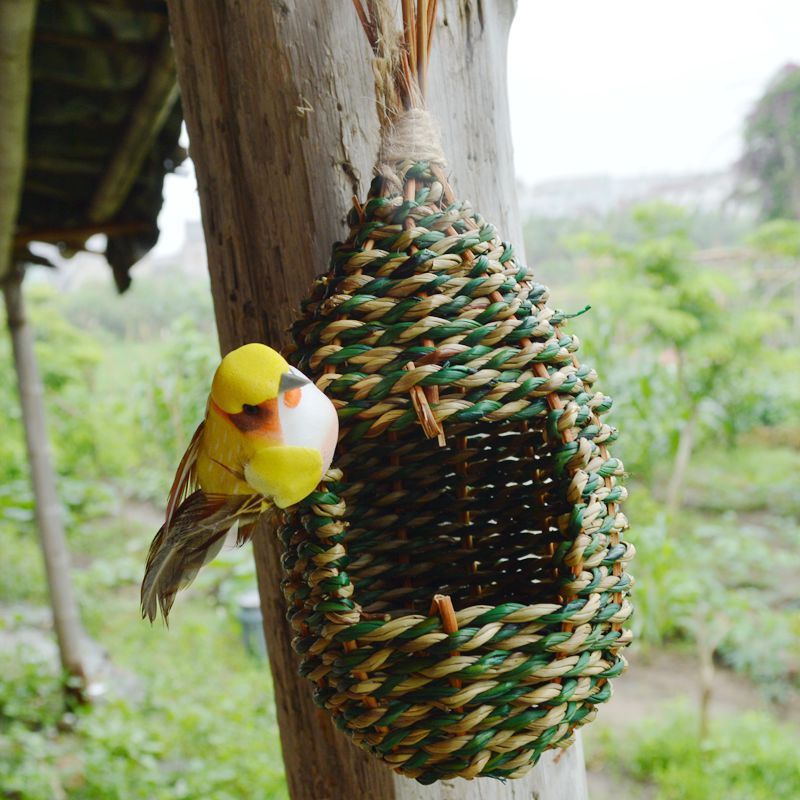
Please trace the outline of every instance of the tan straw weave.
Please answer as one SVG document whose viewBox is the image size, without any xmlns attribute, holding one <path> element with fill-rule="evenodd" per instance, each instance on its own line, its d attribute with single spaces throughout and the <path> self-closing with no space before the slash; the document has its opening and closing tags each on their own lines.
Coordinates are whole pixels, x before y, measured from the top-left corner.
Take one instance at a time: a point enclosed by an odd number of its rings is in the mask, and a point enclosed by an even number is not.
<svg viewBox="0 0 800 800">
<path fill-rule="evenodd" d="M 424 48 L 413 57 L 408 41 L 429 41 L 430 3 L 419 19 L 406 2 L 406 38 L 393 62 L 403 66 L 394 79 L 403 105 L 388 116 L 378 173 L 365 203 L 353 203 L 348 240 L 335 246 L 329 271 L 317 281 L 294 330 L 293 363 L 316 380 L 338 408 L 342 432 L 336 464 L 316 493 L 288 513 L 279 532 L 285 547 L 283 584 L 304 675 L 315 684 L 315 699 L 356 742 L 399 771 L 424 783 L 455 776 L 513 778 L 524 774 L 547 748 L 568 746 L 575 728 L 591 720 L 626 663 L 619 651 L 630 642 L 627 562 L 634 549 L 620 538 L 628 523 L 618 507 L 627 494 L 617 481 L 624 468 L 607 450 L 617 431 L 601 420 L 612 401 L 594 388 L 596 373 L 577 359 L 578 340 L 562 328 L 566 315 L 548 306 L 548 293 L 489 222 L 453 196 L 434 142 L 421 143 L 433 157 L 397 154 L 398 141 L 410 141 L 404 126 L 419 126 L 421 94 L 403 87 L 424 85 Z M 381 55 L 379 3 L 360 11 L 377 56 Z"/>
</svg>

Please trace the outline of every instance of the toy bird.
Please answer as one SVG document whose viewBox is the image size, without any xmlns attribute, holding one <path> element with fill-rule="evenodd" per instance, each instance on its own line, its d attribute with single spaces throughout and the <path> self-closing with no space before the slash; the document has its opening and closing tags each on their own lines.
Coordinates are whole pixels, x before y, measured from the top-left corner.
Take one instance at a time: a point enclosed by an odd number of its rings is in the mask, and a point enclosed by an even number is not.
<svg viewBox="0 0 800 800">
<path fill-rule="evenodd" d="M 276 351 L 262 344 L 250 343 L 225 355 L 214 375 L 204 421 L 198 427 L 180 463 L 169 495 L 164 524 L 151 543 L 141 590 L 142 613 L 153 622 L 159 606 L 166 621 L 178 589 L 189 585 L 201 567 L 217 556 L 229 531 L 236 532 L 238 545 L 248 540 L 258 517 L 272 507 L 285 508 L 300 501 L 314 490 L 331 463 L 338 436 L 338 418 L 333 404 L 308 378 L 292 367 Z"/>
</svg>

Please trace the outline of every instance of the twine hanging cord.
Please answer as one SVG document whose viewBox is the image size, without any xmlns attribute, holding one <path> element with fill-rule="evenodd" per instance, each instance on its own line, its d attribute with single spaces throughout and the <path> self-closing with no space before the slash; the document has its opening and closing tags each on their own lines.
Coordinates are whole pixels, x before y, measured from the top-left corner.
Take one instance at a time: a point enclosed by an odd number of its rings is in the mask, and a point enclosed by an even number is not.
<svg viewBox="0 0 800 800">
<path fill-rule="evenodd" d="M 438 124 L 424 107 L 430 42 L 437 3 L 429 1 L 419 3 L 417 15 L 405 9 L 403 32 L 397 29 L 395 14 L 390 0 L 365 0 L 366 7 L 362 6 L 361 0 L 353 0 L 357 13 L 374 53 L 373 66 L 378 114 L 381 128 L 381 141 L 376 172 L 380 174 L 393 174 L 398 164 L 406 162 L 428 162 L 444 169 L 446 165 Z"/>
<path fill-rule="evenodd" d="M 393 171 L 397 164 L 407 161 L 418 162 L 429 162 L 443 169 L 447 166 L 441 145 L 438 126 L 429 112 L 422 108 L 412 108 L 402 112 L 382 130 L 382 141 L 378 159 L 377 172 Z"/>
</svg>

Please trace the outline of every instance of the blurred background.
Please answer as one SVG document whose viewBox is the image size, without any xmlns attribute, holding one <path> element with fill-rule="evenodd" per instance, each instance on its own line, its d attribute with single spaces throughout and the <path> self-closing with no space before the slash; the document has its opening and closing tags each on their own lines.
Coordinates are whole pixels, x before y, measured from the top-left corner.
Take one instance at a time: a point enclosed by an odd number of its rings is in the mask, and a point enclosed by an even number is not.
<svg viewBox="0 0 800 800">
<path fill-rule="evenodd" d="M 512 124 L 527 261 L 551 291 L 551 305 L 581 314 L 570 323 L 615 404 L 612 421 L 622 432 L 615 452 L 627 466 L 636 586 L 632 669 L 615 684 L 615 697 L 585 731 L 591 797 L 672 800 L 800 798 L 800 524 L 800 8 L 790 0 L 763 0 L 758 4 L 571 0 L 567 3 L 519 3 L 508 58 Z M 58 265 L 30 269 L 24 286 L 46 393 L 48 420 L 80 609 L 101 679 L 94 689 L 103 699 L 65 715 L 36 528 L 10 344 L 0 335 L 0 750 L 0 796 L 8 798 L 285 798 L 270 679 L 258 637 L 246 639 L 248 594 L 256 586 L 249 550 L 224 552 L 181 599 L 170 630 L 142 624 L 136 609 L 145 550 L 158 526 L 174 469 L 202 413 L 218 355 L 193 167 L 187 160 L 165 179 L 160 241 L 132 270 L 132 288 L 119 297 L 102 254 L 108 245 L 100 235 L 71 259 L 52 245 L 31 245 L 33 253 Z"/>
</svg>

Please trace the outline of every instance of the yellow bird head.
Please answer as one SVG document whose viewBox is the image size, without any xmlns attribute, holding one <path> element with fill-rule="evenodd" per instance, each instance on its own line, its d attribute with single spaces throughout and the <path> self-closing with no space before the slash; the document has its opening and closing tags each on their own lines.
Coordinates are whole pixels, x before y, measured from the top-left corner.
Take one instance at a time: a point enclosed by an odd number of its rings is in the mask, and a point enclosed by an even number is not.
<svg viewBox="0 0 800 800">
<path fill-rule="evenodd" d="M 211 398 L 222 411 L 229 414 L 240 413 L 246 405 L 256 406 L 265 401 L 275 399 L 281 389 L 281 378 L 290 372 L 289 364 L 280 354 L 268 346 L 258 343 L 250 343 L 234 350 L 225 356 L 216 371 L 212 383 Z"/>
<path fill-rule="evenodd" d="M 299 401 L 301 387 L 309 383 L 308 379 L 293 370 L 280 354 L 268 346 L 258 343 L 250 343 L 234 350 L 224 357 L 213 378 L 210 399 L 218 412 L 225 415 L 245 435 L 265 436 L 274 440 L 282 440 L 277 399 L 280 394 L 288 404 Z"/>
<path fill-rule="evenodd" d="M 245 492 L 245 485 L 282 507 L 298 502 L 312 491 L 330 465 L 336 443 L 338 421 L 335 408 L 322 391 L 274 350 L 262 344 L 251 343 L 234 350 L 223 359 L 213 379 L 206 427 L 199 450 L 198 475 L 201 488 L 212 493 Z M 229 437 L 231 423 L 243 438 Z M 231 486 L 231 475 L 239 478 L 239 483 Z"/>
</svg>

